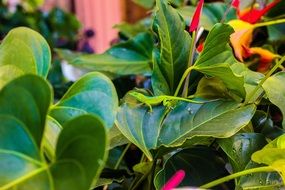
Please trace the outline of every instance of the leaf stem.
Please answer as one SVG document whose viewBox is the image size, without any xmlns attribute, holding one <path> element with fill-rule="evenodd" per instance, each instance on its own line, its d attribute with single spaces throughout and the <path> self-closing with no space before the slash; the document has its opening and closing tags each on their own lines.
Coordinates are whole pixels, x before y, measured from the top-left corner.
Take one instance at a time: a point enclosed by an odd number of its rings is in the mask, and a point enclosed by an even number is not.
<svg viewBox="0 0 285 190">
<path fill-rule="evenodd" d="M 275 171 L 274 169 L 269 166 L 263 166 L 265 167 L 260 167 L 246 170 L 232 174 L 227 176 L 213 181 L 209 183 L 205 184 L 199 187 L 206 189 L 211 188 L 220 184 L 236 178 L 239 177 L 250 174 L 254 173 L 267 172 L 271 172 Z"/>
<path fill-rule="evenodd" d="M 249 95 L 247 99 L 243 104 L 244 105 L 248 104 L 250 101 L 262 86 L 267 79 L 280 67 L 285 60 L 285 56 L 281 58 L 275 65 L 266 75 L 259 83 L 255 88 Z"/>
<path fill-rule="evenodd" d="M 220 19 L 220 23 L 224 23 L 226 19 L 226 18 L 230 11 L 232 6 L 231 3 L 232 2 L 229 2 L 225 11 L 221 20 Z"/>
<path fill-rule="evenodd" d="M 188 61 L 188 65 L 187 68 L 191 67 L 193 64 L 195 51 L 195 47 L 197 39 L 197 31 L 193 31 L 192 39 L 190 49 L 189 57 Z M 188 90 L 190 75 L 190 71 L 187 77 L 185 82 L 184 87 L 182 94 L 182 97 L 186 98 L 188 94 Z"/>
<path fill-rule="evenodd" d="M 133 143 L 128 143 L 124 149 L 117 162 L 114 168 L 116 170 L 117 170 L 119 166 L 127 151 L 131 145 Z"/>
<path fill-rule="evenodd" d="M 185 72 L 183 74 L 176 90 L 174 96 L 177 97 L 180 90 L 184 81 L 187 77 L 188 76 L 190 75 L 187 75 L 191 72 L 194 67 L 192 66 L 188 68 L 187 68 Z"/>
<path fill-rule="evenodd" d="M 285 19 L 277 19 L 279 20 L 275 20 L 266 22 L 258 23 L 253 25 L 254 28 L 260 27 L 273 25 L 278 24 L 285 23 Z"/>
</svg>

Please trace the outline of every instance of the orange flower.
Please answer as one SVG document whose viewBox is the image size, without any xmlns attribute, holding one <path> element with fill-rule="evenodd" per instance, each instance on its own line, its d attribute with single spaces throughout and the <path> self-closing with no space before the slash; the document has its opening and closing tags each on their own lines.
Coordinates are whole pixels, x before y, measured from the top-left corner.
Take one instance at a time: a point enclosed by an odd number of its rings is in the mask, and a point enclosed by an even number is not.
<svg viewBox="0 0 285 190">
<path fill-rule="evenodd" d="M 233 20 L 228 23 L 228 24 L 232 26 L 234 28 L 235 32 L 231 35 L 230 40 L 232 46 L 234 50 L 235 55 L 238 60 L 243 61 L 243 59 L 249 57 L 249 55 L 246 49 L 249 48 L 252 41 L 252 37 L 253 29 L 254 29 L 253 25 L 243 21 L 239 20 Z"/>
<path fill-rule="evenodd" d="M 280 56 L 278 55 L 273 53 L 268 50 L 258 47 L 250 47 L 252 40 L 253 35 L 252 34 L 254 29 L 254 25 L 251 24 L 240 20 L 233 20 L 228 23 L 228 24 L 232 26 L 234 28 L 235 32 L 231 35 L 230 40 L 232 46 L 236 57 L 238 60 L 243 62 L 244 59 L 254 55 L 259 55 L 260 59 L 259 61 L 259 65 L 257 70 L 260 72 L 264 72 L 268 70 L 271 66 L 272 61 L 276 58 Z"/>
<path fill-rule="evenodd" d="M 260 59 L 259 61 L 259 65 L 257 71 L 262 72 L 264 72 L 271 68 L 272 62 L 273 60 L 281 56 L 278 55 L 273 53 L 268 50 L 258 47 L 253 47 L 249 49 L 249 53 L 252 55 L 259 55 Z"/>
</svg>

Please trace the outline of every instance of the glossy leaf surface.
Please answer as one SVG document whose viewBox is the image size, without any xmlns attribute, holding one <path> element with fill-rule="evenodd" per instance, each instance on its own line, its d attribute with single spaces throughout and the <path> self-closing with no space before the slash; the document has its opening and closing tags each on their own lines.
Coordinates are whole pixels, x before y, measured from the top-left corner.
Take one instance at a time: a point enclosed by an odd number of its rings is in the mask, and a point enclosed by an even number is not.
<svg viewBox="0 0 285 190">
<path fill-rule="evenodd" d="M 51 152 L 51 163 L 46 162 L 43 152 L 42 142 L 46 143 L 43 139 L 43 134 L 45 126 L 46 115 L 51 101 L 51 91 L 49 85 L 41 77 L 34 75 L 26 75 L 13 80 L 0 90 L 0 105 L 1 109 L 0 114 L 0 187 L 2 189 L 31 189 L 56 190 L 63 190 L 67 188 L 73 190 L 84 189 L 88 190 L 92 183 L 95 183 L 101 170 L 106 158 L 107 138 L 104 123 L 99 119 L 90 115 L 81 116 L 74 119 L 65 124 L 64 128 L 59 135 L 56 147 L 56 153 Z M 82 151 L 85 147 L 89 147 L 87 151 Z M 50 141 L 53 147 L 55 142 Z"/>
<path fill-rule="evenodd" d="M 252 158 L 253 161 L 260 164 L 265 164 L 271 167 L 278 172 L 281 176 L 283 180 L 283 182 L 284 184 L 285 176 L 285 135 L 282 135 L 272 141 L 268 144 L 262 149 L 254 153 L 251 158 Z"/>
<path fill-rule="evenodd" d="M 116 91 L 110 79 L 103 74 L 94 72 L 95 73 L 90 73 L 84 76 L 70 87 L 70 88 L 62 98 L 56 105 L 52 107 L 49 114 L 58 121 L 62 125 L 69 120 L 79 115 L 82 115 L 87 113 L 96 115 L 101 118 L 108 128 L 111 128 L 113 125 L 118 105 L 118 100 Z"/>
<path fill-rule="evenodd" d="M 183 180 L 178 187 L 190 187 L 188 186 L 197 187 L 203 184 L 213 180 L 227 174 L 227 172 L 224 167 L 225 163 L 224 164 L 219 154 L 210 148 L 206 147 L 194 147 L 196 148 L 182 150 L 177 153 L 173 155 L 168 159 L 166 161 L 163 167 L 157 174 L 154 181 L 156 189 L 161 189 L 163 185 L 167 182 L 174 173 L 180 169 L 185 171 L 186 175 Z"/>
<path fill-rule="evenodd" d="M 92 71 L 96 71 L 107 72 L 113 74 L 120 75 L 151 74 L 152 61 L 152 57 L 153 41 L 152 36 L 148 33 L 141 33 L 136 36 L 128 41 L 113 46 L 103 54 L 96 54 L 88 55 L 73 53 L 67 50 L 57 50 L 58 54 L 63 58 L 67 60 L 71 65 L 87 70 Z"/>
<path fill-rule="evenodd" d="M 259 150 L 265 146 L 267 142 L 266 141 L 264 136 L 260 134 L 248 133 L 240 133 L 226 139 L 219 139 L 218 142 L 223 151 L 226 153 L 228 157 L 233 169 L 233 173 L 239 172 L 244 170 L 250 160 L 251 160 L 251 156 L 255 151 Z"/>
<path fill-rule="evenodd" d="M 51 59 L 51 53 L 48 45 L 45 39 L 38 33 L 28 28 L 23 27 L 19 27 L 14 29 L 9 32 L 2 42 L 0 46 L 0 88 L 4 86 L 8 82 L 15 78 L 25 74 L 36 74 L 45 78 L 47 76 L 50 65 Z"/>
<path fill-rule="evenodd" d="M 236 188 L 238 190 L 242 189 L 247 190 L 255 189 L 266 190 L 280 190 L 281 187 L 282 189 L 283 183 L 280 177 L 280 175 L 276 172 L 272 172 L 266 173 L 262 172 L 264 173 L 256 173 L 248 175 L 242 176 L 238 181 Z M 250 161 L 247 165 L 245 169 L 249 169 L 258 167 L 263 166 L 258 164 L 257 164 L 252 161 Z"/>
<path fill-rule="evenodd" d="M 285 88 L 284 84 L 285 78 L 285 72 L 280 72 L 268 78 L 265 82 L 262 87 L 263 87 L 267 95 L 269 100 L 274 104 L 281 110 L 283 117 L 283 127 L 285 127 L 285 118 L 284 120 L 285 114 Z"/>
<path fill-rule="evenodd" d="M 210 32 L 206 39 L 204 48 L 196 61 L 194 65 L 194 69 L 199 71 L 207 75 L 219 78 L 221 80 L 222 80 L 226 87 L 242 98 L 245 97 L 244 81 L 244 77 L 233 72 L 230 66 L 231 64 L 236 63 L 232 50 L 229 45 L 229 40 L 230 36 L 233 32 L 233 28 L 228 25 L 224 24 L 216 24 Z"/>
<path fill-rule="evenodd" d="M 153 112 L 149 112 L 149 108 L 144 106 L 142 107 L 138 105 L 135 107 L 125 103 L 119 109 L 116 123 L 119 129 L 130 141 L 136 145 L 150 158 L 153 158 L 149 150 L 158 148 L 163 145 L 173 147 L 181 145 L 188 139 L 190 139 L 196 136 L 203 137 L 201 136 L 220 138 L 230 137 L 243 127 L 248 124 L 255 111 L 255 106 L 251 105 L 239 108 L 237 103 L 233 102 L 227 102 L 217 101 L 203 104 L 194 104 L 181 102 L 176 105 L 173 110 L 167 112 L 167 108 L 160 106 L 153 107 Z"/>
<path fill-rule="evenodd" d="M 185 30 L 185 24 L 182 18 L 175 9 L 170 6 L 163 0 L 156 0 L 156 11 L 154 20 L 153 24 L 153 28 L 154 32 L 158 35 L 159 40 L 159 44 L 158 48 L 159 52 L 159 58 L 157 62 L 155 62 L 153 74 L 153 85 L 157 87 L 156 83 L 160 83 L 164 80 L 168 84 L 169 91 L 162 92 L 165 94 L 173 94 L 183 74 L 187 67 L 189 55 L 189 51 L 191 40 L 190 36 Z M 161 73 L 164 79 L 155 76 Z"/>
</svg>

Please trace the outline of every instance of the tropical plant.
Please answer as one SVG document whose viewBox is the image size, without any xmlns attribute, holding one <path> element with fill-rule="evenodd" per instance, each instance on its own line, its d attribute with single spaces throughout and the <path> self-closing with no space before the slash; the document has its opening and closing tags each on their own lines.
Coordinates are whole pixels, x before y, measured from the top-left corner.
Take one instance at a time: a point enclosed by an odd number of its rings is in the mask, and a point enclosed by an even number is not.
<svg viewBox="0 0 285 190">
<path fill-rule="evenodd" d="M 113 85 L 109 79 L 100 73 L 91 73 L 85 76 L 73 85 L 60 101 L 54 104 L 52 90 L 46 79 L 50 65 L 51 57 L 49 46 L 41 35 L 27 28 L 22 27 L 11 30 L 1 44 L 0 49 L 1 84 L 0 99 L 1 136 L 0 141 L 0 185 L 1 189 L 82 189 L 88 189 L 96 184 L 107 157 L 108 142 L 107 133 L 108 129 L 112 127 L 114 121 L 117 104 L 117 96 Z"/>
<path fill-rule="evenodd" d="M 277 189 L 284 188 L 284 123 L 285 77 L 283 64 L 285 60 L 283 53 L 284 41 L 277 31 L 281 32 L 284 20 L 278 15 L 271 13 L 270 9 L 283 7 L 283 2 L 275 1 L 265 4 L 262 10 L 253 9 L 243 10 L 246 5 L 237 1 L 223 3 L 208 3 L 202 11 L 203 1 L 199 1 L 189 26 L 181 14 L 192 7 L 187 7 L 170 4 L 165 0 L 156 0 L 151 28 L 132 37 L 127 41 L 115 45 L 103 54 L 83 55 L 64 50 L 57 50 L 60 55 L 76 66 L 102 72 L 113 78 L 120 76 L 143 74 L 151 78 L 151 89 L 131 89 L 121 100 L 119 106 L 117 94 L 111 81 L 103 74 L 92 72 L 75 82 L 58 102 L 53 103 L 49 86 L 45 79 L 48 71 L 50 59 L 49 49 L 42 37 L 26 28 L 18 28 L 10 32 L 0 45 L 0 60 L 1 74 L 0 110 L 1 128 L 0 149 L 3 155 L 1 159 L 0 185 L 7 189 L 14 187 L 25 188 L 32 184 L 40 189 L 85 189 L 103 186 L 113 189 L 159 189 L 168 190 L 176 186 L 183 187 L 187 186 L 216 189 Z M 207 24 L 199 15 L 210 10 L 206 15 L 215 15 Z M 266 32 L 269 41 L 260 40 L 257 32 Z M 252 18 L 252 12 L 260 12 L 259 17 Z M 14 166 L 8 163 L 23 163 Z M 21 137 L 22 142 L 13 140 Z M 14 52 L 20 52 L 16 57 Z M 200 26 L 204 26 L 204 33 Z M 106 160 L 107 150 L 109 155 Z"/>
</svg>

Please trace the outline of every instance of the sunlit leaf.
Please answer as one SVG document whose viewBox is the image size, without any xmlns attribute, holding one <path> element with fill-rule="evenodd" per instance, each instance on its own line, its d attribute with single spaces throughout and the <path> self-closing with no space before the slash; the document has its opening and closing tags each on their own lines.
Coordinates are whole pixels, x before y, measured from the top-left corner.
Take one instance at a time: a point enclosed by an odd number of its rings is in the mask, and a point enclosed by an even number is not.
<svg viewBox="0 0 285 190">
<path fill-rule="evenodd" d="M 187 67 L 189 55 L 189 51 L 191 39 L 189 34 L 185 30 L 185 24 L 182 18 L 175 9 L 170 6 L 163 0 L 156 0 L 156 9 L 155 16 L 153 24 L 153 29 L 158 36 L 159 40 L 159 59 L 155 62 L 154 69 L 152 77 L 152 85 L 158 88 L 159 84 L 157 84 L 162 82 L 168 84 L 169 91 L 164 91 L 163 94 L 173 94 L 183 74 Z M 156 76 L 160 74 L 160 77 Z"/>
<path fill-rule="evenodd" d="M 152 57 L 153 41 L 152 36 L 148 33 L 141 33 L 136 36 L 128 41 L 113 46 L 103 54 L 80 54 L 72 52 L 68 50 L 57 50 L 58 54 L 70 64 L 76 67 L 91 71 L 97 71 L 106 72 L 118 75 L 146 74 L 150 74 L 152 65 Z"/>
<path fill-rule="evenodd" d="M 255 106 L 251 105 L 239 108 L 239 104 L 232 102 L 227 102 L 218 101 L 202 104 L 194 104 L 182 102 L 178 103 L 173 109 L 168 112 L 166 107 L 162 106 L 153 106 L 153 112 L 149 112 L 148 107 L 132 106 L 125 103 L 119 109 L 116 123 L 120 131 L 133 143 L 137 146 L 151 159 L 152 157 L 150 150 L 159 148 L 160 146 L 175 147 L 183 144 L 187 139 L 191 139 L 197 136 L 200 137 L 206 137 L 225 138 L 233 135 L 242 128 L 249 123 L 255 111 Z"/>
<path fill-rule="evenodd" d="M 70 88 L 62 98 L 56 105 L 52 107 L 49 114 L 54 118 L 61 124 L 63 124 L 74 117 L 88 113 L 93 114 L 101 118 L 108 128 L 110 128 L 113 126 L 118 105 L 118 99 L 116 91 L 114 86 L 110 79 L 104 75 L 100 73 L 93 72 L 88 74 L 84 76 L 70 87 Z"/>
<path fill-rule="evenodd" d="M 25 74 L 36 74 L 45 78 L 47 76 L 50 65 L 51 59 L 51 53 L 48 45 L 45 39 L 38 33 L 28 28 L 23 27 L 19 27 L 14 29 L 9 32 L 2 42 L 0 46 L 0 88 L 2 88 L 5 84 L 13 79 Z"/>
</svg>

